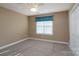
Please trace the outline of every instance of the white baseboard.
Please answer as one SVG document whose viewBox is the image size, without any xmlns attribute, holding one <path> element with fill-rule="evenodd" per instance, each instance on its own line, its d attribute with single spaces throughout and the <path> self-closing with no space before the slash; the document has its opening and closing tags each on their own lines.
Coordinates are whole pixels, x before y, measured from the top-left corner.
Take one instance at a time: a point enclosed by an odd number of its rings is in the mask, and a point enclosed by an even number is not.
<svg viewBox="0 0 79 59">
<path fill-rule="evenodd" d="M 64 42 L 51 40 L 45 39 L 36 38 L 32 37 L 29 37 L 29 39 L 38 40 L 50 42 L 57 43 L 64 44 L 68 45 L 68 42 Z"/>
<path fill-rule="evenodd" d="M 0 47 L 0 50 L 11 46 L 19 43 L 24 41 L 28 39 L 29 38 L 24 38 L 26 39 L 22 39 L 18 41 L 5 45 Z"/>
<path fill-rule="evenodd" d="M 63 44 L 67 44 L 68 46 L 68 43 L 66 42 L 56 41 L 52 40 L 42 39 L 30 37 L 28 38 L 27 38 L 14 42 L 0 47 L 0 50 L 11 46 L 19 43 L 29 39 L 38 40 L 50 42 Z"/>
</svg>

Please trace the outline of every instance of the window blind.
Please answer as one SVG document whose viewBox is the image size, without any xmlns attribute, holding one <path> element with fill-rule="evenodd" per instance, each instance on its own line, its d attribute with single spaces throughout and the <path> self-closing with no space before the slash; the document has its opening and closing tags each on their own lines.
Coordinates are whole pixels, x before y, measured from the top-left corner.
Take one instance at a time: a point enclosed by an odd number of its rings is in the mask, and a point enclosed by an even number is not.
<svg viewBox="0 0 79 59">
<path fill-rule="evenodd" d="M 35 21 L 37 22 L 44 21 L 53 21 L 53 16 L 43 16 L 41 17 L 36 17 Z"/>
</svg>

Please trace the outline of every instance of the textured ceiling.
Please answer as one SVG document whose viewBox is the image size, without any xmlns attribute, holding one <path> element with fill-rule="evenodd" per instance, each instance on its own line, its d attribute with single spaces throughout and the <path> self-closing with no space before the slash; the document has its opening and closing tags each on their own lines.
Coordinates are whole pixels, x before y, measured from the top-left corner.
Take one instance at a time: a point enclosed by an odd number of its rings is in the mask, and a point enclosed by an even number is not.
<svg viewBox="0 0 79 59">
<path fill-rule="evenodd" d="M 0 7 L 2 7 L 15 11 L 28 16 L 35 15 L 37 15 L 46 13 L 50 13 L 53 12 L 51 13 L 56 12 L 66 11 L 69 10 L 71 8 L 73 4 L 71 3 L 46 3 L 40 4 L 40 6 L 38 8 L 37 12 L 32 12 L 28 9 L 30 8 L 26 8 L 28 7 L 27 3 L 22 4 L 20 3 L 0 3 Z"/>
</svg>

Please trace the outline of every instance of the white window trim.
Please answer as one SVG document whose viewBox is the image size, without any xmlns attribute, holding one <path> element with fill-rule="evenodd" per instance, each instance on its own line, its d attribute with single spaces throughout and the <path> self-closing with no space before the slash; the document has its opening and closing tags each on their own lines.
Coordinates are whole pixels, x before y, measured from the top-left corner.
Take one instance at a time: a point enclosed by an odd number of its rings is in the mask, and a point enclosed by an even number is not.
<svg viewBox="0 0 79 59">
<path fill-rule="evenodd" d="M 53 20 L 52 23 L 52 34 L 47 33 L 49 34 L 41 33 L 37 33 L 37 22 L 36 25 L 36 34 L 41 35 L 53 35 L 54 34 L 53 29 Z M 48 24 L 48 26 L 49 26 L 49 25 Z M 43 30 L 44 32 L 44 29 Z"/>
</svg>

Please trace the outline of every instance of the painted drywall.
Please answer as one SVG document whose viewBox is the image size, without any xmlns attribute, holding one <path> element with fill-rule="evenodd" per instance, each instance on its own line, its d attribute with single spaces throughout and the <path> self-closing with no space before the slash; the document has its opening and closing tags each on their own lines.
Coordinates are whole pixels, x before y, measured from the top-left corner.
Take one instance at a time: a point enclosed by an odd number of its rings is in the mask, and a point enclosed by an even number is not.
<svg viewBox="0 0 79 59">
<path fill-rule="evenodd" d="M 69 20 L 70 32 L 70 47 L 72 50 L 74 54 L 79 56 L 79 4 L 75 4 L 71 10 L 70 9 L 69 16 Z"/>
<path fill-rule="evenodd" d="M 4 8 L 1 8 L 0 6 L 0 46 L 1 46 L 14 42 L 22 39 L 28 36 L 27 33 L 28 35 L 28 20 L 27 16 L 14 12 L 10 10 L 8 10 Z"/>
<path fill-rule="evenodd" d="M 65 12 L 61 12 L 48 14 L 38 15 L 37 16 L 45 16 L 50 15 L 54 16 L 54 19 L 53 24 L 54 22 L 53 27 L 53 35 L 44 35 L 36 34 L 36 29 L 35 18 L 36 16 L 30 16 L 29 19 L 29 37 L 39 38 L 51 40 L 57 41 L 68 42 L 69 40 L 69 25 L 68 12 L 66 10 Z"/>
</svg>

